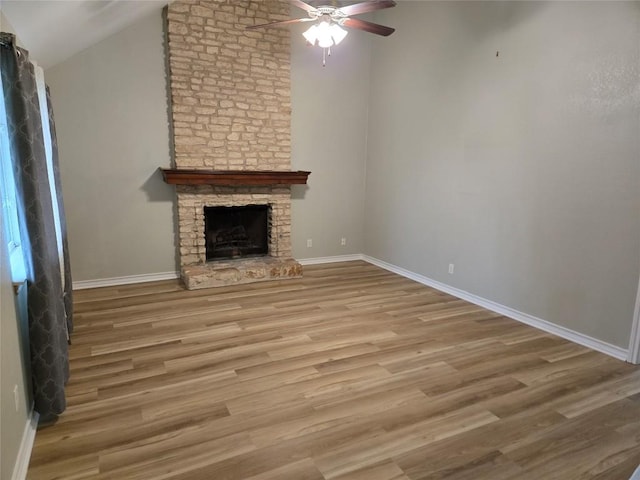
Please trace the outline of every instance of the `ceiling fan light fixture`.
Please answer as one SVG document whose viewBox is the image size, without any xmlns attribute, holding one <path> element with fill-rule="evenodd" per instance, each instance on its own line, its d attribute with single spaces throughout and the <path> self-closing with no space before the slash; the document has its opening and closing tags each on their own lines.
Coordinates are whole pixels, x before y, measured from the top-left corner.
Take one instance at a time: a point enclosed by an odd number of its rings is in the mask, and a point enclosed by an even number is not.
<svg viewBox="0 0 640 480">
<path fill-rule="evenodd" d="M 332 31 L 329 22 L 323 21 L 318 25 L 317 34 L 318 46 L 322 48 L 330 48 L 334 43 L 332 36 Z"/>
<path fill-rule="evenodd" d="M 336 25 L 335 23 L 331 25 L 331 35 L 333 39 L 335 45 L 337 45 L 347 36 L 348 32 L 337 24 Z"/>
<path fill-rule="evenodd" d="M 255 25 L 249 25 L 244 28 L 249 30 L 274 27 L 305 22 L 315 23 L 302 34 L 309 45 L 317 45 L 323 49 L 323 65 L 325 65 L 325 57 L 331 55 L 331 47 L 342 42 L 349 32 L 341 27 L 356 29 L 382 36 L 391 35 L 396 29 L 356 18 L 350 18 L 353 16 L 388 8 L 396 6 L 396 0 L 364 0 L 344 6 L 336 6 L 336 1 L 334 0 L 332 5 L 326 5 L 314 6 L 302 0 L 288 0 L 292 5 L 307 12 L 308 16 L 304 18 L 294 18 Z"/>
<path fill-rule="evenodd" d="M 332 22 L 323 21 L 313 25 L 307 30 L 303 34 L 306 40 L 312 45 L 318 44 L 319 47 L 324 48 L 330 48 L 331 46 L 339 44 L 346 36 L 348 32 L 337 24 Z"/>
<path fill-rule="evenodd" d="M 309 44 L 313 45 L 316 43 L 318 36 L 317 29 L 318 31 L 318 25 L 314 24 L 302 34 Z"/>
</svg>

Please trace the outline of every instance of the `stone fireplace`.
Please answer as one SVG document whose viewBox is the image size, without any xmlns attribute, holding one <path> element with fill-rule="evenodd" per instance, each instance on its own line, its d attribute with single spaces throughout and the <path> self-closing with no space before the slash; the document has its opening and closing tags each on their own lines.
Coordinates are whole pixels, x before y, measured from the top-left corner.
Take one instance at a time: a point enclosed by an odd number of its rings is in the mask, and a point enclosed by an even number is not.
<svg viewBox="0 0 640 480">
<path fill-rule="evenodd" d="M 287 29 L 245 30 L 245 26 L 288 19 L 289 4 L 288 0 L 176 0 L 166 8 L 167 60 L 170 95 L 172 138 L 175 168 L 164 172 L 166 182 L 176 184 L 178 233 L 181 275 L 188 289 L 302 276 L 302 268 L 291 256 L 291 183 L 306 183 L 308 172 L 291 172 L 290 104 L 290 57 L 289 34 Z M 208 255 L 207 246 L 211 247 L 212 233 L 205 233 L 209 222 L 206 212 L 236 207 L 242 212 L 252 206 L 262 206 L 267 212 L 267 236 L 265 253 L 241 255 L 238 247 L 246 225 L 229 231 L 216 233 L 228 254 Z"/>
<path fill-rule="evenodd" d="M 266 187 L 219 187 L 212 185 L 193 186 L 177 185 L 181 275 L 188 289 L 201 288 L 274 279 L 301 277 L 302 270 L 300 265 L 291 258 L 290 188 Z M 252 205 L 266 205 L 269 210 L 269 231 L 266 255 L 258 257 L 235 258 L 207 261 L 207 242 L 205 209 L 215 207 L 246 207 Z"/>
</svg>

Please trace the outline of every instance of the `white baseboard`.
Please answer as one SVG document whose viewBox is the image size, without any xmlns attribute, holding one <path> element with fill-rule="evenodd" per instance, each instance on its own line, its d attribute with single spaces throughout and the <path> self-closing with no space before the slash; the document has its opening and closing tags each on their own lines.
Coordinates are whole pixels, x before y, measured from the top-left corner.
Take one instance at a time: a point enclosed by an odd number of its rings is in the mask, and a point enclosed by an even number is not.
<svg viewBox="0 0 640 480">
<path fill-rule="evenodd" d="M 608 355 L 621 360 L 629 360 L 629 350 L 608 343 L 528 314 L 486 299 L 437 281 L 416 273 L 364 254 L 348 254 L 344 255 L 299 259 L 298 262 L 303 265 L 312 265 L 362 260 L 415 281 L 452 295 L 515 320 Z M 136 275 L 103 279 L 73 282 L 73 290 L 149 282 L 179 278 L 179 272 L 164 272 L 164 273 Z"/>
<path fill-rule="evenodd" d="M 301 259 L 296 260 L 302 265 L 313 265 L 331 263 L 353 261 L 359 260 L 363 260 L 364 256 L 361 254 L 349 254 L 345 255 L 320 257 Z"/>
<path fill-rule="evenodd" d="M 464 291 L 383 261 L 363 254 L 363 260 L 387 270 L 449 294 L 510 318 L 576 343 L 608 355 L 620 360 L 627 360 L 628 350 L 605 342 L 525 313 Z"/>
<path fill-rule="evenodd" d="M 162 273 L 135 275 L 92 280 L 78 281 L 73 281 L 73 290 L 77 290 L 104 287 L 132 284 L 174 279 L 180 278 L 180 272 L 164 272 Z M 309 258 L 297 260 L 301 265 L 311 265 L 342 262 L 358 260 L 363 260 L 363 254 L 351 254 L 345 255 Z"/>
<path fill-rule="evenodd" d="M 181 278 L 179 272 L 162 272 L 164 273 L 147 274 L 126 276 L 92 280 L 78 281 L 73 281 L 73 290 L 77 290 L 93 288 L 105 287 L 157 281 Z M 364 259 L 362 254 L 345 255 L 311 258 L 298 260 L 301 265 L 310 265 L 351 261 Z"/>
<path fill-rule="evenodd" d="M 78 281 L 73 281 L 73 290 L 77 290 L 93 288 L 105 287 L 157 281 L 181 278 L 179 272 L 164 272 L 162 273 L 135 275 L 109 278 L 92 280 Z M 362 254 L 352 254 L 350 255 L 344 255 L 312 258 L 297 260 L 301 265 L 310 265 L 351 261 L 364 259 Z"/>
<path fill-rule="evenodd" d="M 31 453 L 35 439 L 39 415 L 37 412 L 33 411 L 31 416 L 26 423 L 17 457 L 12 476 L 12 480 L 24 480 L 26 479 Z"/>
<path fill-rule="evenodd" d="M 161 273 L 136 275 L 82 281 L 73 281 L 73 290 L 77 290 L 84 289 L 131 284 L 176 279 L 180 277 L 179 272 L 165 272 Z"/>
<path fill-rule="evenodd" d="M 631 334 L 630 335 L 630 343 L 627 361 L 633 364 L 640 364 L 640 284 L 639 282 L 634 311 Z M 640 470 L 638 475 L 640 478 Z"/>
</svg>

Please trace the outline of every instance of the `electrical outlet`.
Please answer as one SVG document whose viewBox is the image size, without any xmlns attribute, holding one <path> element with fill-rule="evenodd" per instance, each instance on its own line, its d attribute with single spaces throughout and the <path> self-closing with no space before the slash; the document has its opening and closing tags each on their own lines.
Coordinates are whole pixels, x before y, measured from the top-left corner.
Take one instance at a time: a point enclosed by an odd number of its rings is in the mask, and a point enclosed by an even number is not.
<svg viewBox="0 0 640 480">
<path fill-rule="evenodd" d="M 307 239 L 307 248 L 311 248 L 313 244 L 312 241 L 312 239 Z"/>
<path fill-rule="evenodd" d="M 450 274 L 454 274 L 454 265 L 452 262 L 450 265 L 449 263 L 448 272 Z"/>
<path fill-rule="evenodd" d="M 14 396 L 15 410 L 17 413 L 19 410 L 19 396 L 18 385 L 14 385 L 13 392 Z"/>
<path fill-rule="evenodd" d="M 346 246 L 347 245 L 347 241 L 346 237 L 342 237 L 341 240 L 341 244 L 342 246 Z"/>
</svg>

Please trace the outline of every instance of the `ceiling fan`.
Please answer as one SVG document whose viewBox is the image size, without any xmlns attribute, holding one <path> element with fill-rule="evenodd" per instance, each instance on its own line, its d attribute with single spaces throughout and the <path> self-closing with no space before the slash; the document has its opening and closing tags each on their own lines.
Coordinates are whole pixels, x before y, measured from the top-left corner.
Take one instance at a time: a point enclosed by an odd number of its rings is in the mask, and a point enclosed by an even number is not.
<svg viewBox="0 0 640 480">
<path fill-rule="evenodd" d="M 315 7 L 300 0 L 290 0 L 290 4 L 308 12 L 308 18 L 298 18 L 245 27 L 249 29 L 257 29 L 306 22 L 315 22 L 303 35 L 310 45 L 317 45 L 323 48 L 323 65 L 325 65 L 325 53 L 330 54 L 330 47 L 339 44 L 346 36 L 348 32 L 341 27 L 352 28 L 383 36 L 390 36 L 396 29 L 367 21 L 350 17 L 353 16 L 396 6 L 396 2 L 392 0 L 370 0 L 341 7 L 326 5 Z"/>
</svg>

